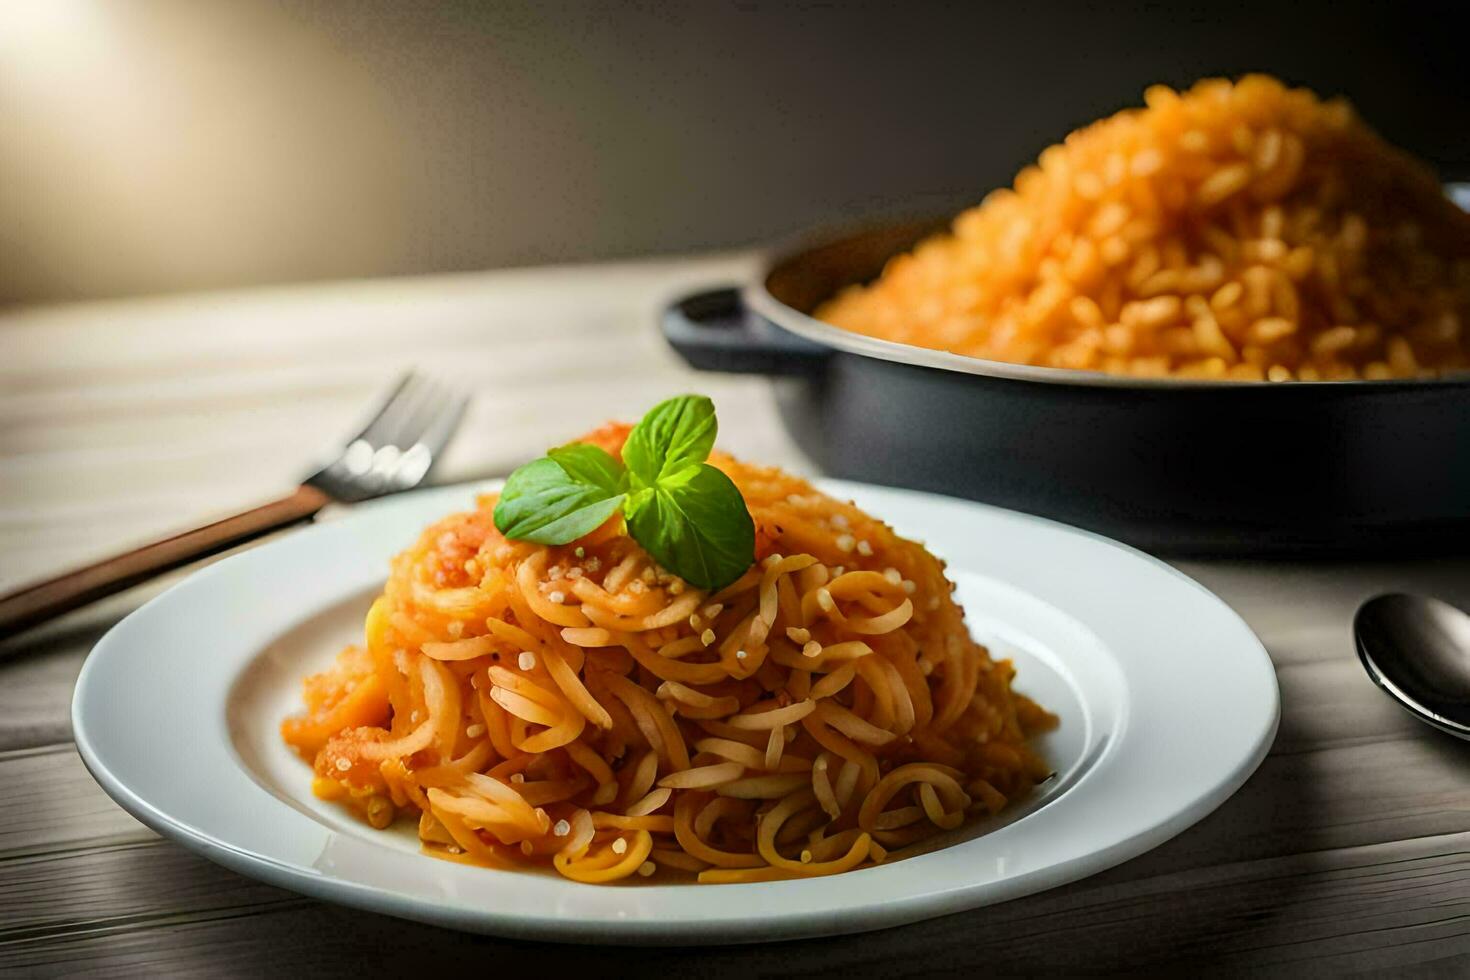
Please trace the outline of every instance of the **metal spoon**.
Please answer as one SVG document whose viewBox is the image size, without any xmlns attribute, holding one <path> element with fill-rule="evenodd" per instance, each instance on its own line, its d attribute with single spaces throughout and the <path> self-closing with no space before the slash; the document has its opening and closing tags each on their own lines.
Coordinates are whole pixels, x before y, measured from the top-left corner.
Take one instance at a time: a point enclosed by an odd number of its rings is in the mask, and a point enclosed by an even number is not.
<svg viewBox="0 0 1470 980">
<path fill-rule="evenodd" d="M 1362 603 L 1354 619 L 1354 633 L 1360 658 L 1371 679 L 1419 720 L 1458 737 L 1470 740 L 1470 615 L 1441 600 L 1407 594 L 1384 594 Z"/>
</svg>

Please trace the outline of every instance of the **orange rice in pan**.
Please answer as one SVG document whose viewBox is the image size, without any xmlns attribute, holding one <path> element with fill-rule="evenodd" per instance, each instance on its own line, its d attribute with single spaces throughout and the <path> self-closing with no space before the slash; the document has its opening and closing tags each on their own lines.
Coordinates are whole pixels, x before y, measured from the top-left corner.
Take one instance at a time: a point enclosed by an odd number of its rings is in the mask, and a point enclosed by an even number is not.
<svg viewBox="0 0 1470 980">
<path fill-rule="evenodd" d="M 879 280 L 843 291 L 815 315 L 839 327 L 884 339 L 987 359 L 1130 375 L 1273 381 L 1412 378 L 1465 369 L 1470 363 L 1470 219 L 1446 199 L 1428 167 L 1382 140 L 1341 100 L 1327 100 L 1254 74 L 1238 81 L 1205 80 L 1182 94 L 1160 85 L 1145 92 L 1146 108 L 1124 111 L 1071 134 L 978 206 L 957 216 L 950 230 L 891 260 Z"/>
</svg>

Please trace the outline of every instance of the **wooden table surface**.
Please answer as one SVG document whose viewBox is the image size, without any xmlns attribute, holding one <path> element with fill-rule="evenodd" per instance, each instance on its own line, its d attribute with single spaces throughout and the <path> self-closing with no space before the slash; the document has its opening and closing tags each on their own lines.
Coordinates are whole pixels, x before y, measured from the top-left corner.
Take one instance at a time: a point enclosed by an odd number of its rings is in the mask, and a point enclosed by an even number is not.
<svg viewBox="0 0 1470 980">
<path fill-rule="evenodd" d="M 1351 563 L 1179 562 L 1179 566 L 1234 606 L 1263 639 L 1277 667 L 1284 715 L 1272 753 L 1246 786 L 1208 818 L 1155 851 L 1088 880 L 992 908 L 856 937 L 690 951 L 555 946 L 464 935 L 323 904 L 238 876 L 159 838 L 116 807 L 85 772 L 70 738 L 68 710 L 73 681 L 88 650 L 111 624 L 168 583 L 145 586 L 0 646 L 0 973 L 296 973 L 355 975 L 471 963 L 553 977 L 557 968 L 711 974 L 1077 970 L 1168 966 L 1291 973 L 1373 968 L 1453 975 L 1470 973 L 1470 745 L 1433 732 L 1402 714 L 1367 681 L 1354 656 L 1348 623 L 1359 600 L 1382 590 L 1421 590 L 1470 606 L 1470 560 Z M 709 392 L 721 407 L 722 443 L 737 453 L 811 472 L 783 433 L 764 381 L 690 374 L 661 344 L 653 325 L 660 304 L 683 289 L 740 278 L 751 257 L 729 256 L 308 287 L 0 312 L 0 589 L 282 490 L 393 373 L 411 364 L 474 390 L 477 398 L 439 476 L 446 481 L 499 472 L 608 416 L 634 417 L 658 398 L 689 389 Z"/>
</svg>

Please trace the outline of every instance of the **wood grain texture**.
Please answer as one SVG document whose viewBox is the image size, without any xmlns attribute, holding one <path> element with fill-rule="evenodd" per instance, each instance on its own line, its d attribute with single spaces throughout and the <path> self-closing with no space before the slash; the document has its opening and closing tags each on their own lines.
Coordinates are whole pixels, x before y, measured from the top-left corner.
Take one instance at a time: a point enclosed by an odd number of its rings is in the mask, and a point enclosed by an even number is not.
<svg viewBox="0 0 1470 980">
<path fill-rule="evenodd" d="M 1271 756 L 1239 792 L 1199 824 L 1146 855 L 1082 882 L 1000 906 L 858 937 L 688 951 L 565 947 L 470 936 L 320 904 L 225 871 L 153 834 L 115 806 L 89 777 L 69 740 L 68 696 L 86 652 L 110 624 L 171 582 L 167 578 L 87 608 L 0 645 L 0 935 L 0 974 L 393 974 L 476 962 L 504 970 L 721 976 L 1180 969 L 1292 975 L 1374 970 L 1453 976 L 1470 972 L 1470 746 L 1424 728 L 1383 698 L 1357 666 L 1348 625 L 1357 603 L 1376 592 L 1414 589 L 1470 606 L 1470 560 L 1372 563 L 1184 562 L 1179 567 L 1230 602 L 1261 636 L 1277 667 L 1284 715 Z M 634 416 L 653 399 L 684 390 L 709 391 L 722 409 L 722 443 L 740 454 L 810 471 L 782 432 L 764 381 L 689 374 L 663 348 L 652 325 L 658 305 L 681 290 L 739 278 L 748 256 L 328 286 L 0 314 L 0 589 L 281 490 L 394 372 L 412 363 L 477 391 L 465 429 L 447 457 L 443 480 L 497 472 L 606 416 Z"/>
</svg>

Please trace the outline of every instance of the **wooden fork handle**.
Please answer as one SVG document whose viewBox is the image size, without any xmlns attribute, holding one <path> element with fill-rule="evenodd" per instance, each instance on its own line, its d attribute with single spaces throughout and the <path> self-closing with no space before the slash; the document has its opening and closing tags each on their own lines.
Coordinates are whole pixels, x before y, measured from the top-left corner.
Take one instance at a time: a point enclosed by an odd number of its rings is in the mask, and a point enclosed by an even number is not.
<svg viewBox="0 0 1470 980">
<path fill-rule="evenodd" d="M 0 596 L 0 637 L 7 637 L 89 603 L 121 591 L 163 573 L 309 518 L 329 502 L 327 495 L 313 487 L 301 486 L 286 497 L 198 528 L 181 533 Z"/>
</svg>

